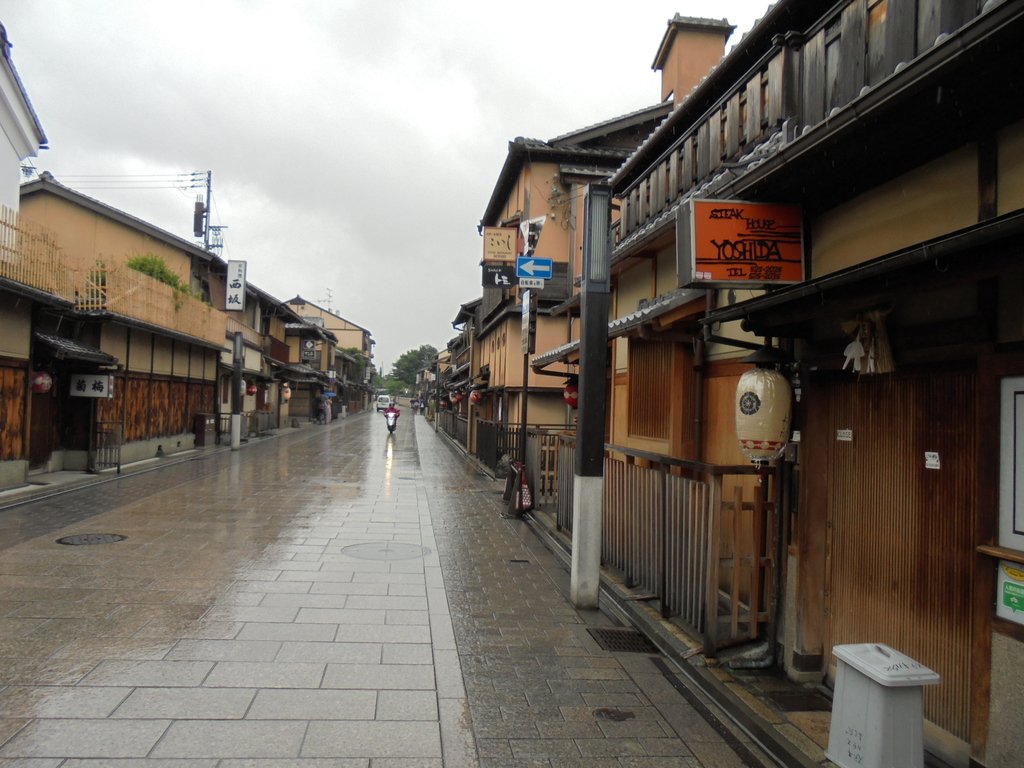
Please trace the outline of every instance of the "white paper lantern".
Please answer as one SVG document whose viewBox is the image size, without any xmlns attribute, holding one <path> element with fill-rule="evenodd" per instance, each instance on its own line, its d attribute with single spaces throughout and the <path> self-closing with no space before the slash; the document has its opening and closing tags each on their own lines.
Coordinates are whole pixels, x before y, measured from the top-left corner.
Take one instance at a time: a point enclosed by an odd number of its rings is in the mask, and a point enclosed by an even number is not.
<svg viewBox="0 0 1024 768">
<path fill-rule="evenodd" d="M 736 393 L 736 431 L 742 453 L 750 460 L 756 462 L 769 462 L 779 457 L 783 451 L 788 440 L 791 415 L 791 387 L 785 376 L 773 369 L 755 368 L 744 373 L 739 380 Z"/>
</svg>

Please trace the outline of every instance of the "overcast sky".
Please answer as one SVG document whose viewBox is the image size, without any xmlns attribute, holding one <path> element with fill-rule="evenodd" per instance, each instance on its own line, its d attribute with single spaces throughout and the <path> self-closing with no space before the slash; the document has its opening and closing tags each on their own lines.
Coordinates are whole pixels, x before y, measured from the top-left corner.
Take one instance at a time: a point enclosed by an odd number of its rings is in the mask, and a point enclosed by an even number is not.
<svg viewBox="0 0 1024 768">
<path fill-rule="evenodd" d="M 548 139 L 658 102 L 661 80 L 651 67 L 668 20 L 675 15 L 726 19 L 737 27 L 727 49 L 769 8 L 768 0 L 704 0 L 613 2 L 602 0 L 520 0 L 513 4 L 458 0 L 6 0 L 0 14 L 13 46 L 12 57 L 52 147 L 31 162 L 64 184 L 189 240 L 197 190 L 160 186 L 138 190 L 144 176 L 213 171 L 213 224 L 226 226 L 224 258 L 247 260 L 249 281 L 281 300 L 302 296 L 373 332 L 376 363 L 387 371 L 402 353 L 427 343 L 441 350 L 455 333 L 451 325 L 460 305 L 481 295 L 477 228 L 513 137 Z"/>
</svg>

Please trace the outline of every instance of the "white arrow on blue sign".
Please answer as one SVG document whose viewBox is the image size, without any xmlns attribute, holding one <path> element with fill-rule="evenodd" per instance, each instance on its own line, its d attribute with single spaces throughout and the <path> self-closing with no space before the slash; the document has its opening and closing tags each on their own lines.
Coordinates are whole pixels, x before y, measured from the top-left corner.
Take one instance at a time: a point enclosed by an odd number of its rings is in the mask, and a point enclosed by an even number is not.
<svg viewBox="0 0 1024 768">
<path fill-rule="evenodd" d="M 551 279 L 553 275 L 553 260 L 549 258 L 525 257 L 519 256 L 516 262 L 516 273 L 519 278 L 527 278 Z"/>
</svg>

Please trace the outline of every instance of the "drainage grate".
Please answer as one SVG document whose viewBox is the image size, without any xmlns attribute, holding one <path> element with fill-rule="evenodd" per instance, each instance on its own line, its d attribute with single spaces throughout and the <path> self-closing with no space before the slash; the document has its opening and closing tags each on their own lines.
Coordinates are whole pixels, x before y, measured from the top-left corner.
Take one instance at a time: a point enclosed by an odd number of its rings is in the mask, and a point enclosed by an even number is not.
<svg viewBox="0 0 1024 768">
<path fill-rule="evenodd" d="M 528 564 L 531 562 L 527 559 L 510 559 L 509 562 L 513 564 Z"/>
<path fill-rule="evenodd" d="M 785 712 L 826 712 L 832 710 L 832 703 L 828 698 L 820 693 L 811 691 L 807 692 L 799 691 L 775 691 L 767 694 L 767 698 L 781 710 Z"/>
<path fill-rule="evenodd" d="M 636 630 L 624 628 L 587 628 L 589 632 L 604 650 L 615 652 L 657 654 L 658 650 L 647 638 Z"/>
<path fill-rule="evenodd" d="M 116 534 L 78 534 L 64 537 L 57 539 L 56 543 L 64 545 L 91 545 L 113 543 L 125 540 L 127 536 Z"/>
</svg>

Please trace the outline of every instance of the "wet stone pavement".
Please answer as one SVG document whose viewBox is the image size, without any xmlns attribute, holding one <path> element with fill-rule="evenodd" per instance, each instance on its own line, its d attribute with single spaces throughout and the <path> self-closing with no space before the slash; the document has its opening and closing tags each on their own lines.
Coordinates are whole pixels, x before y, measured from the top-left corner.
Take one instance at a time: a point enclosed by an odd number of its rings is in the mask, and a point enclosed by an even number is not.
<svg viewBox="0 0 1024 768">
<path fill-rule="evenodd" d="M 723 767 L 771 765 L 759 750 L 715 716 L 715 706 L 680 688 L 680 681 L 656 655 L 604 651 L 588 630 L 613 624 L 601 613 L 575 611 L 566 597 L 567 575 L 522 521 L 500 518 L 502 485 L 484 475 L 407 408 L 395 435 L 388 437 L 382 419 L 369 413 L 139 474 L 0 510 L 0 767 L 101 766 L 424 768 L 472 766 Z M 122 541 L 72 546 L 55 540 L 78 534 L 119 534 Z"/>
</svg>

